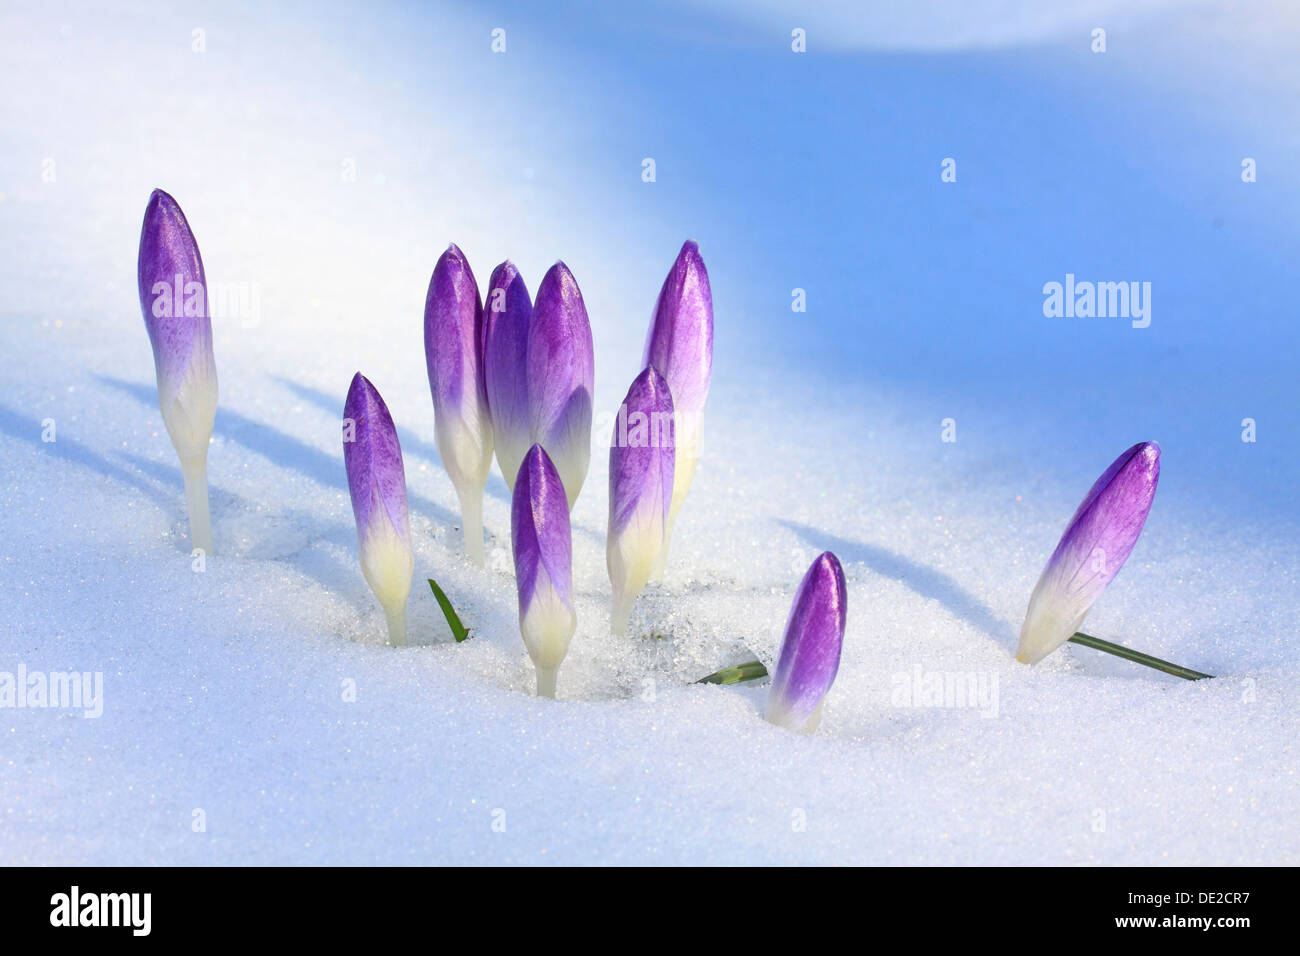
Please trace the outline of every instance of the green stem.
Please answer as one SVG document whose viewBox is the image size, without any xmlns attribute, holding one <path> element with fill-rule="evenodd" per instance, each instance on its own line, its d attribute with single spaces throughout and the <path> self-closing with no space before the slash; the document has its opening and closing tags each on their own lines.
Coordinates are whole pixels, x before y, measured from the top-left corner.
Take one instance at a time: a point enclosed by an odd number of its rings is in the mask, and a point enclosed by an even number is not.
<svg viewBox="0 0 1300 956">
<path fill-rule="evenodd" d="M 724 668 L 695 682 L 700 684 L 707 683 L 725 685 L 754 680 L 767 676 L 768 672 L 763 664 L 757 660 L 752 660 L 730 667 Z"/>
<path fill-rule="evenodd" d="M 1188 680 L 1208 679 L 1214 676 L 1165 661 L 1156 657 L 1081 633 L 1077 633 L 1068 640 L 1074 643 L 1110 654 Z M 722 669 L 695 682 L 725 685 L 755 680 L 767 676 L 769 672 L 759 660 L 753 660 Z"/>
<path fill-rule="evenodd" d="M 1198 680 L 1214 677 L 1211 675 L 1171 663 L 1144 653 L 1137 651 L 1079 632 L 1068 638 L 1070 642 L 1095 649 L 1188 680 Z"/>
</svg>

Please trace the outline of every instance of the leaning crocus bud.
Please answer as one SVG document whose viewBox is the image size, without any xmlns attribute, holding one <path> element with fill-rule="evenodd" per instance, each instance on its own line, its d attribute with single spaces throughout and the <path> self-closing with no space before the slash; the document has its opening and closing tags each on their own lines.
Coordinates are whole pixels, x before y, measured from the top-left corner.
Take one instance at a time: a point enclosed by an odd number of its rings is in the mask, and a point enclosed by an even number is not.
<svg viewBox="0 0 1300 956">
<path fill-rule="evenodd" d="M 657 368 L 667 381 L 675 407 L 677 449 L 673 492 L 663 545 L 651 578 L 661 580 L 675 520 L 691 484 L 699 456 L 703 413 L 709 390 L 713 347 L 713 307 L 708 275 L 696 242 L 688 240 L 684 244 L 661 289 L 645 345 L 643 365 Z"/>
<path fill-rule="evenodd" d="M 156 188 L 150 197 L 143 220 L 138 259 L 138 287 L 143 315 L 154 354 L 159 404 L 165 425 L 180 460 L 187 499 L 192 545 L 209 554 L 212 550 L 206 467 L 208 449 L 216 411 L 218 392 L 205 274 L 197 244 L 179 204 L 167 193 Z"/>
<path fill-rule="evenodd" d="M 1134 548 L 1151 507 L 1158 481 L 1160 449 L 1154 441 L 1134 445 L 1116 459 L 1095 483 L 1075 513 L 1032 592 L 1016 658 L 1027 665 L 1037 663 L 1072 637 L 1097 598 L 1119 571 Z"/>
<path fill-rule="evenodd" d="M 345 404 L 343 428 L 344 459 L 358 535 L 362 572 L 386 614 L 390 643 L 397 646 L 406 644 L 405 605 L 410 590 L 414 564 L 411 545 L 406 485 L 400 444 L 389 410 L 374 386 L 358 372 L 352 381 Z"/>
<path fill-rule="evenodd" d="M 576 628 L 576 617 L 572 605 L 571 564 L 571 536 L 568 505 L 563 484 L 552 460 L 540 445 L 534 444 L 526 454 L 513 489 L 512 514 L 512 538 L 519 606 L 521 632 L 528 652 L 535 666 L 538 696 L 554 697 L 558 670 Z"/>
<path fill-rule="evenodd" d="M 476 280 L 462 252 L 452 243 L 439 259 L 431 278 L 426 299 L 424 321 L 425 355 L 434 409 L 437 449 L 457 494 L 461 510 L 465 548 L 471 560 L 481 566 L 484 562 L 482 518 L 483 494 L 493 455 L 493 431 L 487 403 L 482 360 L 483 317 Z"/>
<path fill-rule="evenodd" d="M 649 366 L 634 381 L 617 416 L 609 455 L 609 521 L 607 537 L 607 563 L 613 594 L 611 629 L 618 636 L 625 632 L 631 604 L 640 593 L 663 546 L 666 523 L 672 496 L 674 470 L 673 401 L 666 382 L 656 369 Z"/>
<path fill-rule="evenodd" d="M 812 733 L 820 722 L 825 697 L 837 674 L 846 622 L 846 584 L 840 563 L 832 552 L 823 552 L 813 563 L 799 586 L 786 627 L 766 707 L 766 720 L 789 729 Z"/>
<path fill-rule="evenodd" d="M 532 443 L 527 384 L 527 347 L 532 305 L 526 285 L 513 263 L 507 261 L 496 267 L 492 274 L 484 306 L 484 372 L 497 460 L 506 485 L 512 489 L 524 456 Z"/>
<path fill-rule="evenodd" d="M 591 329 L 580 290 L 570 270 L 559 261 L 546 274 L 537 292 L 527 344 L 528 392 L 532 440 L 545 448 L 564 484 L 570 511 L 575 503 L 586 476 L 590 460 L 592 408 L 594 389 L 594 352 Z"/>
</svg>

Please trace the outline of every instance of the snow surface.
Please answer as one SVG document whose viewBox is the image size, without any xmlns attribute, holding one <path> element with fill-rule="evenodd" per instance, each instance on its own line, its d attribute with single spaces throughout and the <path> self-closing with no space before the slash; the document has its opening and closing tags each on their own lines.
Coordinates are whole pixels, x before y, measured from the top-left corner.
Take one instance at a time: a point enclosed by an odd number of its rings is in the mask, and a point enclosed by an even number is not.
<svg viewBox="0 0 1300 956">
<path fill-rule="evenodd" d="M 777 3 L 750 19 L 713 4 L 707 20 L 677 6 L 622 11 L 301 7 L 6 5 L 0 17 L 5 90 L 0 96 L 0 508 L 0 671 L 103 671 L 103 717 L 56 709 L 0 709 L 0 863 L 1300 863 L 1297 431 L 1294 265 L 1300 252 L 1295 22 L 1263 5 L 1152 4 L 1110 32 L 1108 53 L 1094 56 L 1075 19 L 986 30 L 970 5 L 940 5 L 934 21 L 974 24 L 914 51 L 915 24 L 846 31 L 850 39 L 796 57 Z M 612 413 L 632 379 L 658 285 L 685 237 L 700 240 L 717 304 L 717 349 L 702 463 L 676 529 L 668 580 L 637 603 L 632 638 L 607 635 L 606 458 L 599 448 L 573 518 L 578 627 L 554 701 L 537 700 L 517 624 L 505 484 L 494 470 L 487 494 L 488 570 L 461 561 L 455 495 L 437 457 L 419 331 L 428 272 L 448 240 L 464 248 L 481 282 L 508 255 L 534 288 L 557 257 L 573 268 L 590 308 L 597 354 L 596 409 Z M 158 411 L 134 276 L 140 215 L 155 185 L 178 197 L 199 239 L 210 282 L 257 284 L 259 316 L 213 322 L 222 399 L 209 461 L 216 556 L 192 571 L 179 470 Z M 1142 542 L 1087 622 L 1088 631 L 1220 676 L 1192 684 L 1071 646 L 1031 670 L 1012 658 L 1027 597 L 1072 510 L 1113 456 L 1142 438 L 1163 444 L 1162 484 Z M 383 647 L 384 617 L 361 577 L 337 429 L 348 380 L 360 368 L 388 400 L 404 446 L 417 554 L 408 650 Z M 848 628 L 839 676 L 817 735 L 797 736 L 762 721 L 763 686 L 692 686 L 693 679 L 754 654 L 771 661 L 799 576 L 823 548 L 841 557 L 849 584 Z M 1065 276 L 1153 282 L 1153 324 L 1042 318 L 1040 288 Z M 897 690 L 918 672 L 969 676 L 997 699 L 966 707 L 906 707 Z M 475 634 L 455 645 L 423 580 L 436 576 Z M 1240 182 L 1241 157 L 1258 158 L 1259 183 Z M 958 183 L 938 182 L 944 156 L 958 157 Z M 495 26 L 507 28 L 507 54 L 489 52 Z M 657 158 L 658 181 L 640 182 L 642 157 Z M 807 289 L 808 312 L 789 311 L 793 287 Z M 1240 441 L 1242 418 L 1258 420 L 1258 442 Z M 957 443 L 939 441 L 946 417 L 957 420 Z"/>
</svg>

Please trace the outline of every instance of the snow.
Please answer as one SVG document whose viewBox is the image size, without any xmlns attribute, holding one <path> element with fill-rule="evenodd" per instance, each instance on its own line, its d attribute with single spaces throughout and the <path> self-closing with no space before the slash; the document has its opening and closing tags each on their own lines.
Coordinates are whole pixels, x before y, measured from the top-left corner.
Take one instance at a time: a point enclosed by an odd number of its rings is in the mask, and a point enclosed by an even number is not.
<svg viewBox="0 0 1300 956">
<path fill-rule="evenodd" d="M 823 53 L 790 54 L 787 27 L 724 10 L 559 15 L 377 7 L 365 20 L 313 4 L 272 17 L 254 7 L 6 8 L 0 19 L 6 91 L 0 99 L 0 376 L 0 610 L 7 625 L 0 670 L 103 672 L 104 715 L 55 708 L 0 708 L 0 863 L 1300 863 L 1300 655 L 1295 646 L 1299 459 L 1291 282 L 1297 251 L 1296 68 L 1280 56 L 1296 25 L 1258 4 L 1225 21 L 1154 3 L 1096 59 L 1074 25 L 953 36 L 915 52 L 910 27 L 887 42 Z M 596 409 L 611 415 L 634 376 L 658 285 L 685 237 L 699 239 L 717 303 L 717 348 L 701 465 L 677 526 L 667 581 L 636 604 L 631 638 L 608 636 L 605 452 L 599 450 L 573 516 L 578 626 L 554 701 L 538 700 L 517 623 L 505 485 L 494 469 L 485 504 L 487 570 L 462 561 L 455 494 L 438 461 L 419 330 L 427 275 L 448 240 L 466 250 L 480 283 L 508 255 L 532 288 L 563 257 L 583 288 L 596 337 Z M 140 215 L 155 185 L 179 199 L 199 240 L 210 281 L 257 287 L 258 315 L 213 322 L 221 401 L 209 462 L 216 555 L 192 570 L 179 468 L 161 422 L 134 277 Z M 1071 646 L 1031 670 L 1012 658 L 1028 594 L 1074 507 L 1115 454 L 1142 438 L 1163 444 L 1161 490 L 1135 554 L 1088 619 L 1087 631 L 1219 676 L 1192 684 Z M 383 647 L 384 618 L 360 574 L 338 430 L 347 382 L 359 368 L 386 397 L 405 450 L 416 558 L 406 650 Z M 772 661 L 798 579 L 823 548 L 840 556 L 849 585 L 848 626 L 839 676 L 816 736 L 792 735 L 761 720 L 764 686 L 693 686 L 692 680 L 753 655 Z M 1153 282 L 1153 324 L 1043 318 L 1041 286 L 1065 277 Z M 985 691 L 974 706 L 913 706 L 916 674 L 962 676 Z M 455 645 L 423 579 L 435 576 L 474 635 Z M 939 160 L 958 157 L 958 183 L 939 184 Z M 1240 182 L 1241 157 L 1259 158 L 1260 182 Z M 508 53 L 489 52 L 492 27 L 508 29 Z M 808 313 L 790 312 L 792 287 L 808 290 Z M 1258 420 L 1259 442 L 1240 441 L 1242 418 Z M 645 155 L 657 157 L 658 182 L 640 182 Z"/>
</svg>

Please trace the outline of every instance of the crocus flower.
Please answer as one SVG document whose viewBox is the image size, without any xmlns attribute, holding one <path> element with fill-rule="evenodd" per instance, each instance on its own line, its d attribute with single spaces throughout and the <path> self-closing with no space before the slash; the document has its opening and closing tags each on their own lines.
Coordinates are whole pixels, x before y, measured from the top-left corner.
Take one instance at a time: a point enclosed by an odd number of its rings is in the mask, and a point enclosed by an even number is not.
<svg viewBox="0 0 1300 956">
<path fill-rule="evenodd" d="M 452 243 L 438 260 L 431 278 L 425 303 L 424 330 L 426 362 L 434 409 L 437 450 L 457 493 L 461 510 L 465 549 L 471 560 L 481 566 L 484 562 L 482 518 L 483 493 L 493 454 L 493 430 L 488 408 L 482 360 L 483 316 L 476 280 L 462 252 Z"/>
<path fill-rule="evenodd" d="M 172 196 L 155 188 L 147 204 L 142 227 L 138 259 L 138 287 L 143 316 L 154 353 L 158 398 L 164 423 L 180 460 L 186 493 L 192 545 L 210 554 L 212 549 L 206 469 L 207 454 L 215 416 L 218 394 L 205 273 L 197 244 L 183 212 Z"/>
<path fill-rule="evenodd" d="M 594 352 L 591 330 L 581 292 L 570 270 L 559 261 L 546 274 L 537 292 L 527 343 L 527 378 L 532 440 L 545 448 L 562 480 L 571 511 L 586 477 L 590 459 L 592 411 L 594 388 Z"/>
<path fill-rule="evenodd" d="M 532 305 L 526 285 L 513 263 L 506 261 L 493 270 L 484 306 L 484 339 L 483 348 L 486 391 L 492 423 L 497 461 L 507 486 L 512 490 L 525 454 L 533 442 L 528 401 L 527 370 L 527 343 L 532 314 Z"/>
<path fill-rule="evenodd" d="M 713 305 L 708 275 L 696 242 L 687 240 L 662 286 L 646 340 L 642 365 L 655 367 L 664 375 L 673 398 L 676 424 L 676 456 L 673 495 L 666 527 L 664 544 L 652 574 L 652 580 L 661 580 L 675 520 L 691 484 L 700 453 L 703 413 L 709 390 L 713 347 Z"/>
<path fill-rule="evenodd" d="M 1094 484 L 1075 513 L 1032 592 L 1016 658 L 1026 664 L 1036 664 L 1075 634 L 1090 608 L 1127 560 L 1139 537 L 1152 504 L 1158 481 L 1160 449 L 1154 441 L 1134 445 L 1115 460 Z"/>
<path fill-rule="evenodd" d="M 641 591 L 662 548 L 672 494 L 674 470 L 673 400 L 663 376 L 653 367 L 648 367 L 634 380 L 616 418 L 609 455 L 609 521 L 607 537 L 607 564 L 613 592 L 611 627 L 614 634 L 624 634 L 631 605 Z"/>
<path fill-rule="evenodd" d="M 846 586 L 842 567 L 833 552 L 823 552 L 812 564 L 798 588 L 787 623 L 767 702 L 766 720 L 789 729 L 810 733 L 816 729 L 821 718 L 825 697 L 837 674 L 846 622 Z"/>
<path fill-rule="evenodd" d="M 520 626 L 525 645 L 536 669 L 538 696 L 554 697 L 557 673 L 576 628 L 576 617 L 572 604 L 571 561 L 571 535 L 568 504 L 560 476 L 548 453 L 535 443 L 526 454 L 513 489 L 512 512 L 512 540 L 519 602 Z"/>
<path fill-rule="evenodd" d="M 411 585 L 414 564 L 410 538 L 408 503 L 401 448 L 390 412 L 374 386 L 358 371 L 351 383 L 344 407 L 343 441 L 344 459 L 358 535 L 359 553 L 363 574 L 386 614 L 390 643 L 399 646 L 406 643 L 405 608 Z"/>
</svg>

